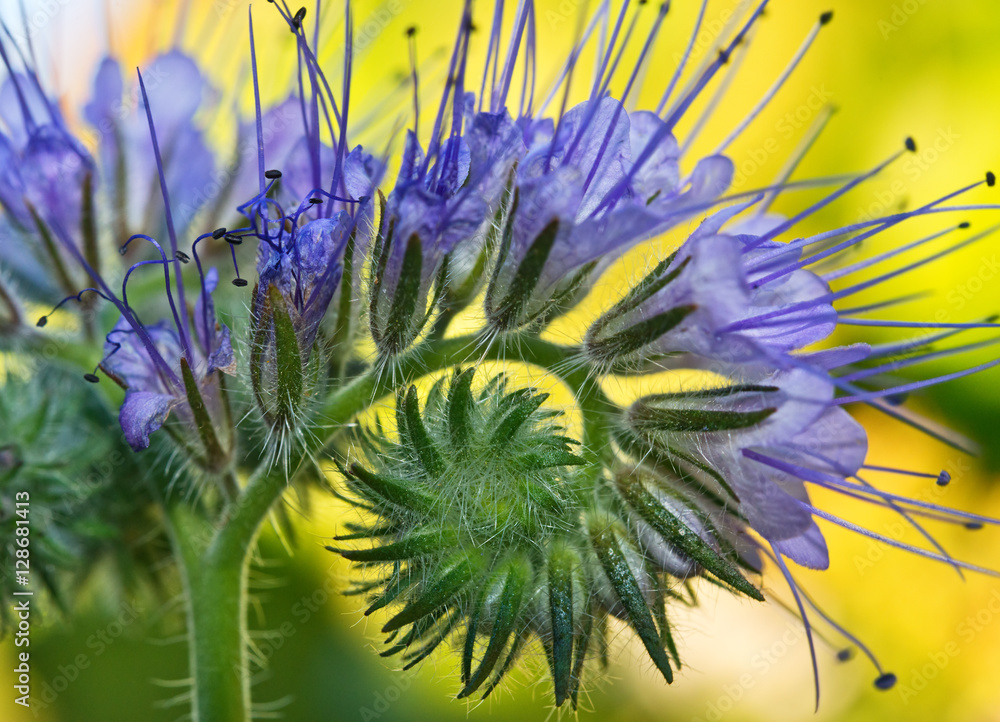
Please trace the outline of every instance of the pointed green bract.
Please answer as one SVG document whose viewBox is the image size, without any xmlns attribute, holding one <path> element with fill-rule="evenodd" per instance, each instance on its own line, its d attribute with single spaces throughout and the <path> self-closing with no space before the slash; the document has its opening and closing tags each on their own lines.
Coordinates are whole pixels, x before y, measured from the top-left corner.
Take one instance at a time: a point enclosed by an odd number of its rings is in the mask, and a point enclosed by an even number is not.
<svg viewBox="0 0 1000 722">
<path fill-rule="evenodd" d="M 618 598 L 626 609 L 630 625 L 639 637 L 654 663 L 667 682 L 673 682 L 673 673 L 648 605 L 624 554 L 619 545 L 618 535 L 605 519 L 599 517 L 591 521 L 590 526 L 591 539 L 601 565 Z"/>
<path fill-rule="evenodd" d="M 662 504 L 649 492 L 637 477 L 622 475 L 618 481 L 618 487 L 624 498 L 637 514 L 671 545 L 683 552 L 711 573 L 737 590 L 759 601 L 763 601 L 763 596 L 758 589 L 742 576 L 734 565 L 727 560 Z"/>
</svg>

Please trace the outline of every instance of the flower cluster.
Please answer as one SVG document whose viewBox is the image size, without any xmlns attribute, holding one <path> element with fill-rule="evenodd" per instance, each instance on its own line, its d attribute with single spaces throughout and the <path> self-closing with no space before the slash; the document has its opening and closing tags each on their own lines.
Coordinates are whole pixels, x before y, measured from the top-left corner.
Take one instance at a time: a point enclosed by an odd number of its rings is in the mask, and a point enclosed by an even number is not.
<svg viewBox="0 0 1000 722">
<path fill-rule="evenodd" d="M 340 93 L 320 60 L 319 31 L 306 33 L 307 11 L 272 3 L 295 38 L 297 89 L 282 103 L 263 109 L 252 19 L 248 59 L 253 82 L 256 117 L 237 121 L 236 135 L 250 143 L 257 163 L 243 163 L 213 203 L 204 202 L 216 163 L 196 118 L 200 107 L 218 102 L 196 63 L 177 48 L 155 59 L 139 74 L 138 104 L 127 104 L 119 63 L 104 59 L 83 117 L 100 132 L 96 162 L 73 135 L 26 56 L 17 69 L 1 41 L 0 53 L 11 74 L 0 93 L 6 134 L 0 134 L 0 200 L 5 210 L 0 260 L 20 291 L 36 299 L 111 305 L 118 319 L 84 314 L 90 331 L 107 322 L 102 360 L 83 377 L 96 384 L 101 372 L 125 389 L 118 420 L 132 450 L 161 446 L 219 485 L 210 554 L 236 549 L 242 566 L 257 528 L 287 484 L 328 456 L 359 515 L 331 548 L 367 574 L 350 591 L 371 597 L 366 614 L 386 613 L 387 656 L 400 654 L 409 668 L 452 639 L 461 651 L 461 697 L 490 693 L 532 642 L 542 645 L 558 706 L 576 703 L 589 663 L 606 658 L 610 620 L 627 623 L 668 683 L 682 662 L 669 617 L 674 600 L 692 601 L 697 578 L 760 601 L 763 576 L 775 570 L 787 583 L 813 650 L 810 612 L 872 658 L 880 690 L 895 683 L 861 642 L 825 614 L 797 585 L 788 562 L 818 570 L 831 564 L 820 520 L 962 569 L 994 573 L 952 558 L 920 523 L 920 517 L 977 528 L 997 521 L 883 491 L 867 478 L 876 469 L 949 482 L 948 473 L 866 467 L 868 436 L 846 409 L 862 403 L 962 449 L 965 443 L 904 407 L 908 393 L 1000 364 L 997 360 L 939 377 L 893 385 L 884 381 L 901 368 L 983 345 L 940 348 L 940 341 L 995 323 L 911 324 L 867 316 L 898 301 L 845 309 L 838 303 L 989 236 L 986 230 L 908 264 L 870 275 L 903 253 L 969 227 L 965 222 L 892 250 L 848 263 L 845 253 L 912 219 L 955 210 L 946 202 L 996 180 L 993 175 L 917 208 L 799 238 L 800 224 L 916 147 L 916 141 L 791 216 L 772 212 L 802 156 L 770 187 L 733 193 L 734 164 L 725 153 L 782 87 L 833 15 L 822 14 L 779 80 L 711 155 L 693 161 L 684 155 L 718 101 L 705 91 L 747 47 L 768 0 L 738 14 L 717 53 L 687 72 L 705 9 L 672 77 L 647 73 L 670 4 L 615 12 L 607 1 L 584 23 L 556 83 L 545 89 L 536 82 L 538 33 L 532 0 L 509 12 L 496 2 L 481 77 L 477 79 L 472 1 L 466 0 L 431 124 L 420 122 L 428 91 L 420 81 L 416 27 L 407 30 L 411 62 L 406 134 L 381 156 L 352 143 L 353 10 L 344 5 Z M 593 319 L 581 338 L 559 344 L 546 334 L 555 319 L 580 305 L 602 275 L 639 244 L 690 223 L 683 242 Z M 932 551 L 884 537 L 813 504 L 814 486 L 893 510 L 928 539 Z M 606 391 L 608 381 L 670 370 L 699 373 L 706 383 L 614 403 Z M 529 364 L 567 386 L 576 401 L 570 415 L 534 388 L 512 388 L 513 374 L 484 377 L 484 362 Z M 943 329 L 899 344 L 830 346 L 831 335 L 841 326 Z M 29 337 L 16 296 L 0 275 L 0 333 Z M 205 258 L 234 265 L 232 320 L 215 310 L 220 274 Z M 162 288 L 129 301 L 132 274 L 162 271 Z M 395 391 L 395 425 L 360 415 Z M 633 110 L 643 83 L 661 85 L 657 108 Z M 596 58 L 592 84 L 581 93 L 579 59 L 590 49 Z M 677 128 L 699 102 L 709 109 L 681 143 Z M 238 271 L 246 246 L 256 258 L 254 287 Z M 202 719 L 217 707 L 209 685 L 198 684 Z M 112 246 L 131 259 L 117 270 L 103 251 Z M 461 337 L 450 326 L 459 315 L 476 331 Z M 621 61 L 644 28 L 632 67 Z M 225 545 L 227 524 L 249 538 Z M 422 404 L 416 381 L 434 381 Z M 301 126 L 270 121 L 300 115 Z"/>
</svg>

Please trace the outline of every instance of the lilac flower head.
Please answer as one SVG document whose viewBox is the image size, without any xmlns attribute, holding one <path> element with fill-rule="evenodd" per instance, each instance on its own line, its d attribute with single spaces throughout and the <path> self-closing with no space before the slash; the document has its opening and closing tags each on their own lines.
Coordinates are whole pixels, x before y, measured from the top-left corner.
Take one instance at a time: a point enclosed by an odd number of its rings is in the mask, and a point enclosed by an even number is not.
<svg viewBox="0 0 1000 722">
<path fill-rule="evenodd" d="M 733 173 L 731 161 L 723 157 L 711 157 L 698 162 L 685 191 L 679 181 L 677 142 L 670 133 L 662 133 L 663 121 L 650 112 L 628 113 L 617 99 L 606 97 L 585 102 L 568 111 L 554 128 L 552 121 L 536 121 L 529 127 L 533 145 L 518 168 L 508 224 L 510 238 L 493 277 L 487 299 L 487 317 L 498 330 L 515 330 L 575 302 L 609 263 L 633 245 L 662 232 L 710 205 L 728 186 Z M 642 149 L 653 146 L 650 159 L 638 164 Z M 524 276 L 530 265 L 536 270 L 528 277 Z"/>
<path fill-rule="evenodd" d="M 471 20 L 470 8 L 467 4 L 451 60 L 452 81 L 447 84 L 437 114 L 426 153 L 413 129 L 407 132 L 398 177 L 385 205 L 374 256 L 375 266 L 369 290 L 369 320 L 371 333 L 381 354 L 390 357 L 407 348 L 421 331 L 434 309 L 428 306 L 429 291 L 434 283 L 445 307 L 449 304 L 448 291 L 467 284 L 459 295 L 467 299 L 479 285 L 480 279 L 470 276 L 476 257 L 483 255 L 495 216 L 501 213 L 512 169 L 526 151 L 522 132 L 505 107 L 505 95 L 493 86 L 487 93 L 485 76 L 478 110 L 474 93 L 464 91 Z M 486 94 L 492 97 L 488 111 L 481 108 Z M 499 43 L 496 25 L 491 43 Z M 454 269 L 448 268 L 447 260 L 455 259 Z"/>
<path fill-rule="evenodd" d="M 124 317 L 106 337 L 105 357 L 100 366 L 105 373 L 126 390 L 125 400 L 120 411 L 119 420 L 127 442 L 136 452 L 148 448 L 151 434 L 161 428 L 171 413 L 175 413 L 184 424 L 193 428 L 199 423 L 192 410 L 191 397 L 197 394 L 213 416 L 222 414 L 217 373 L 235 374 L 235 359 L 228 328 L 217 323 L 211 298 L 218 281 L 218 272 L 213 268 L 208 271 L 193 317 L 198 342 L 193 346 L 193 364 L 189 362 L 182 345 L 178 329 L 165 322 L 145 326 L 146 342 Z M 196 391 L 186 387 L 188 373 L 197 386 Z M 149 341 L 159 357 L 158 361 L 150 352 Z"/>
<path fill-rule="evenodd" d="M 143 97 L 136 85 L 126 85 L 119 62 L 114 57 L 104 57 L 95 76 L 92 95 L 84 110 L 84 118 L 98 132 L 98 151 L 106 198 L 115 215 L 116 231 L 127 236 L 139 229 L 158 234 L 165 229 L 165 218 L 160 214 L 149 218 L 149 198 L 156 195 L 158 184 L 158 170 L 151 150 Z M 213 204 L 217 193 L 215 156 L 195 118 L 197 112 L 214 103 L 214 91 L 193 59 L 179 50 L 172 50 L 154 58 L 142 69 L 146 85 L 152 93 L 165 174 L 172 203 L 173 221 L 178 229 L 185 230 L 199 211 Z"/>
</svg>

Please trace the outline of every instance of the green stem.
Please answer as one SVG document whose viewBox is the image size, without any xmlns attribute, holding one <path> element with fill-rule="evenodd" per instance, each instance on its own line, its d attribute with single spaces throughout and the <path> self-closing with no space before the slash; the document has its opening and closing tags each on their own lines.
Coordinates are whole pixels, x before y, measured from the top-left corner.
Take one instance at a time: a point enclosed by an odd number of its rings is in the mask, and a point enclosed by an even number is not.
<svg viewBox="0 0 1000 722">
<path fill-rule="evenodd" d="M 187 602 L 190 671 L 194 681 L 192 711 L 194 722 L 244 722 L 250 719 L 251 705 L 247 646 L 246 642 L 247 558 L 237 560 L 221 559 L 207 546 L 212 530 L 208 523 L 183 505 L 174 505 L 167 510 L 172 541 L 178 553 Z"/>
</svg>

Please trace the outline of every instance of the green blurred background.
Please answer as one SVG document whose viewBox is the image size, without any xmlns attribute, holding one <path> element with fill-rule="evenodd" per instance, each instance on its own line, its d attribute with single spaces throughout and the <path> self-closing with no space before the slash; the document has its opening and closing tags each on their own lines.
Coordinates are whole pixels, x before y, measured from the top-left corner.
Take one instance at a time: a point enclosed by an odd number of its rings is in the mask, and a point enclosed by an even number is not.
<svg viewBox="0 0 1000 722">
<path fill-rule="evenodd" d="M 674 612 L 685 668 L 671 687 L 665 686 L 626 633 L 617 636 L 609 672 L 592 682 L 579 716 L 582 720 L 918 720 L 1000 721 L 1000 582 L 971 574 L 962 582 L 953 570 L 826 526 L 833 567 L 824 572 L 797 575 L 840 622 L 867 642 L 900 681 L 889 693 L 873 690 L 874 670 L 861 657 L 842 665 L 834 657 L 841 643 L 818 644 L 823 699 L 815 715 L 807 643 L 794 617 L 779 606 L 736 600 L 705 585 L 700 608 Z M 826 101 L 838 109 L 797 178 L 865 170 L 897 150 L 907 134 L 917 139 L 919 151 L 811 220 L 805 230 L 824 229 L 930 200 L 982 177 L 991 164 L 1000 172 L 1000 91 L 1000 8 L 994 0 L 773 0 L 734 86 L 688 157 L 709 152 L 763 95 L 823 10 L 833 9 L 837 15 L 786 87 L 732 149 L 741 190 L 768 185 Z M 275 702 L 288 720 L 545 720 L 553 717 L 539 654 L 489 701 L 475 708 L 455 700 L 455 658 L 431 658 L 416 674 L 398 674 L 374 652 L 376 629 L 367 629 L 356 600 L 339 598 L 348 570 L 321 547 L 336 528 L 339 508 L 316 498 L 314 519 L 302 522 L 294 558 L 265 534 L 250 626 L 271 631 L 255 640 L 269 663 L 253 693 L 257 702 Z M 0 718 L 73 722 L 179 719 L 186 708 L 168 705 L 187 669 L 179 605 L 158 606 L 142 595 L 124 600 L 111 576 L 96 576 L 71 622 L 36 618 L 32 636 L 33 684 L 40 701 L 28 716 L 13 705 L 11 662 L 0 668 Z M 872 437 L 869 463 L 951 471 L 955 483 L 942 492 L 929 481 L 881 480 L 888 488 L 932 501 L 1000 516 L 1000 442 L 1000 385 L 994 372 L 924 393 L 910 403 L 976 438 L 985 448 L 981 459 L 965 457 L 875 413 L 860 414 Z M 360 118 L 367 96 L 380 101 L 406 66 L 404 30 L 417 23 L 422 56 L 448 46 L 461 8 L 457 0 L 358 2 L 359 37 L 367 37 L 353 91 Z M 885 317 L 955 321 L 979 318 L 1000 309 L 1000 281 L 992 275 L 1000 243 L 991 239 L 904 278 L 870 300 L 929 288 L 935 293 Z M 85 99 L 95 61 L 107 44 L 100 2 L 28 2 L 29 13 L 54 7 L 37 36 L 68 111 Z M 246 58 L 244 0 L 195 0 L 184 36 L 183 47 L 208 59 L 219 92 L 246 91 L 238 79 Z M 162 0 L 112 2 L 115 50 L 135 62 L 168 45 L 176 6 Z M 274 22 L 272 9 L 260 1 L 255 9 L 266 96 L 279 99 L 294 56 L 289 34 Z M 676 1 L 646 81 L 642 104 L 655 103 L 698 11 L 695 0 Z M 540 54 L 543 69 L 564 59 L 580 2 L 545 0 L 539 3 Z M 996 532 L 943 528 L 938 538 L 957 557 L 997 568 L 1000 540 Z M 837 498 L 818 497 L 827 509 L 893 538 L 916 541 L 892 516 Z M 715 52 L 717 30 L 739 2 L 710 2 L 698 55 Z M 880 250 L 947 225 L 939 219 L 909 224 L 880 240 Z M 792 213 L 818 194 L 807 192 L 782 197 L 776 208 Z M 990 358 L 986 353 L 923 368 L 937 374 Z M 222 144 L 231 129 L 231 119 L 210 119 Z M 978 228 L 994 222 L 995 211 L 968 215 Z M 987 189 L 970 192 L 968 202 L 990 202 Z M 485 28 L 491 4 L 480 2 L 477 17 Z M 386 128 L 358 128 L 360 142 Z M 595 292 L 597 302 L 610 294 L 613 278 Z M 844 334 L 840 340 L 870 339 L 872 334 Z M 774 593 L 787 600 L 787 591 L 772 579 Z M 327 58 L 339 51 L 333 41 L 324 47 Z"/>
</svg>

